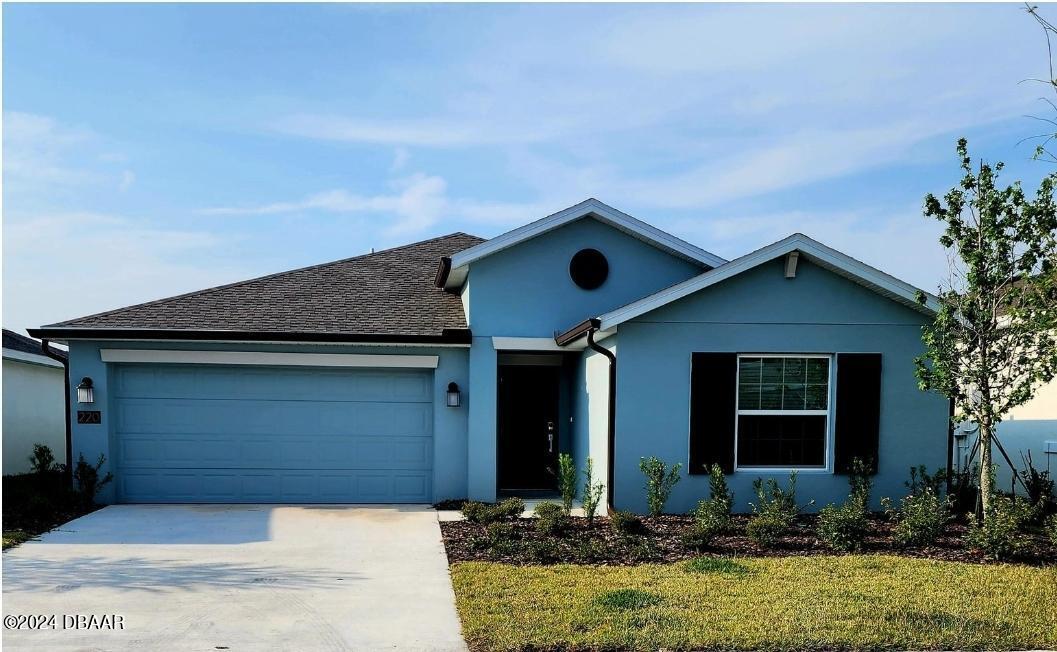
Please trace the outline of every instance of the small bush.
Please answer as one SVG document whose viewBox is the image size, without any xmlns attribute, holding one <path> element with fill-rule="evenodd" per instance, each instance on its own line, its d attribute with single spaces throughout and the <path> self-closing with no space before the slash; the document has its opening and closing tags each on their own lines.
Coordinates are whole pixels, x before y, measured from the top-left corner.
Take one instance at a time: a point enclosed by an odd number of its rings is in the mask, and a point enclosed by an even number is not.
<svg viewBox="0 0 1057 652">
<path fill-rule="evenodd" d="M 489 551 L 493 557 L 503 557 L 510 556 L 516 553 L 516 531 L 514 525 L 510 523 L 500 522 L 493 522 L 488 525 L 486 529 L 487 537 L 487 544 Z"/>
<path fill-rule="evenodd" d="M 505 499 L 499 503 L 493 505 L 470 500 L 464 504 L 461 510 L 464 518 L 469 522 L 487 525 L 505 520 L 515 519 L 521 516 L 525 508 L 523 499 L 514 497 Z"/>
<path fill-rule="evenodd" d="M 550 563 L 556 561 L 560 558 L 560 548 L 554 540 L 550 539 L 534 539 L 524 543 L 524 548 L 532 560 L 539 563 Z"/>
<path fill-rule="evenodd" d="M 656 457 L 650 457 L 640 459 L 640 468 L 646 479 L 645 487 L 646 489 L 648 510 L 650 515 L 656 517 L 663 513 L 664 507 L 667 502 L 674 487 L 680 480 L 679 472 L 682 467 L 681 463 L 674 464 L 669 468 L 663 461 Z"/>
<path fill-rule="evenodd" d="M 658 604 L 662 602 L 662 598 L 649 592 L 638 589 L 625 588 L 606 592 L 595 599 L 596 604 L 609 609 L 615 609 L 626 610 L 639 609 Z"/>
<path fill-rule="evenodd" d="M 619 534 L 627 535 L 636 534 L 642 531 L 643 527 L 641 518 L 634 514 L 624 511 L 614 511 L 610 516 L 610 524 L 613 530 Z"/>
<path fill-rule="evenodd" d="M 945 488 L 947 477 L 947 470 L 944 468 L 938 468 L 933 474 L 929 474 L 925 465 L 918 465 L 920 466 L 910 468 L 910 480 L 904 483 L 908 488 L 912 494 L 919 494 L 925 491 L 931 491 L 934 495 L 941 496 Z"/>
<path fill-rule="evenodd" d="M 590 563 L 606 557 L 608 551 L 605 542 L 598 539 L 590 537 L 584 537 L 577 540 L 573 546 L 573 553 L 578 563 Z"/>
<path fill-rule="evenodd" d="M 684 544 L 693 549 L 698 549 L 709 546 L 715 537 L 730 530 L 732 526 L 731 514 L 733 502 L 733 496 L 729 490 L 722 469 L 717 465 L 713 465 L 710 470 L 710 499 L 701 501 L 693 513 L 695 521 L 692 531 L 684 535 Z"/>
<path fill-rule="evenodd" d="M 1040 523 L 1053 508 L 1055 503 L 1054 492 L 1054 481 L 1050 476 L 1049 471 L 1040 471 L 1034 467 L 1030 452 L 1029 450 L 1026 456 L 1022 455 L 1026 468 L 1018 472 L 1026 489 L 1029 502 L 1032 508 L 1031 522 L 1035 524 Z"/>
<path fill-rule="evenodd" d="M 881 501 L 887 512 L 896 522 L 893 534 L 896 541 L 903 546 L 925 546 L 932 545 L 942 533 L 950 517 L 948 501 L 942 498 L 928 486 L 922 486 L 917 491 L 903 498 L 898 509 L 894 508 L 890 499 L 886 498 Z"/>
<path fill-rule="evenodd" d="M 537 530 L 544 534 L 553 536 L 562 534 L 569 528 L 569 520 L 568 513 L 563 506 L 555 503 L 543 502 L 536 505 L 534 512 L 536 519 L 535 525 Z"/>
<path fill-rule="evenodd" d="M 1019 533 L 1025 510 L 1018 510 L 1013 502 L 1007 496 L 995 495 L 992 499 L 988 515 L 980 522 L 972 521 L 966 539 L 970 547 L 983 552 L 989 557 L 997 560 L 1008 559 L 1022 550 L 1025 544 Z"/>
<path fill-rule="evenodd" d="M 46 445 L 37 443 L 33 445 L 33 453 L 28 459 L 31 465 L 32 472 L 38 474 L 45 474 L 56 469 L 55 459 L 52 450 Z"/>
<path fill-rule="evenodd" d="M 819 537 L 833 550 L 848 552 L 860 549 L 868 529 L 868 516 L 857 499 L 853 497 L 840 506 L 829 505 L 820 510 L 817 531 Z"/>
<path fill-rule="evenodd" d="M 754 516 L 746 526 L 746 535 L 762 548 L 771 548 L 775 546 L 782 535 L 789 526 L 789 521 L 776 513 L 762 513 Z"/>
<path fill-rule="evenodd" d="M 688 572 L 706 574 L 718 573 L 735 575 L 746 574 L 749 570 L 749 568 L 728 558 L 720 557 L 712 557 L 702 556 L 690 560 L 685 563 L 684 567 Z"/>
<path fill-rule="evenodd" d="M 564 507 L 567 513 L 571 510 L 577 493 L 578 471 L 574 464 L 572 456 L 566 453 L 560 453 L 558 459 L 558 485 Z"/>
<path fill-rule="evenodd" d="M 73 474 L 78 487 L 78 492 L 86 506 L 91 506 L 95 504 L 95 499 L 100 489 L 113 480 L 113 474 L 109 471 L 100 479 L 99 472 L 106 459 L 102 453 L 95 465 L 89 464 L 81 453 Z"/>
<path fill-rule="evenodd" d="M 592 525 L 605 488 L 602 483 L 594 483 L 593 476 L 593 460 L 589 457 L 586 462 L 585 473 L 585 480 L 583 490 L 583 508 L 589 526 Z"/>
<path fill-rule="evenodd" d="M 872 470 L 870 462 L 857 457 L 852 459 L 849 471 L 849 481 L 850 489 L 849 500 L 857 503 L 863 512 L 869 511 L 872 488 L 872 479 L 871 474 Z"/>
<path fill-rule="evenodd" d="M 636 561 L 641 562 L 653 561 L 660 558 L 660 553 L 655 543 L 649 538 L 645 536 L 630 536 L 624 538 L 624 543 L 631 558 Z"/>
<path fill-rule="evenodd" d="M 1045 522 L 1045 531 L 1050 543 L 1057 548 L 1057 514 L 1050 515 Z"/>
</svg>

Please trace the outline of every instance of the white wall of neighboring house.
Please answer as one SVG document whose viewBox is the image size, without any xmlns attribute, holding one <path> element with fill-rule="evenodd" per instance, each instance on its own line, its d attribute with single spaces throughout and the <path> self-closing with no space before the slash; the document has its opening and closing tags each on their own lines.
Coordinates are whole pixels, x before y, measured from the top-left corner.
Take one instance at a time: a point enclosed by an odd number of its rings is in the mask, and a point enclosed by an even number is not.
<svg viewBox="0 0 1057 652">
<path fill-rule="evenodd" d="M 30 471 L 29 459 L 34 443 L 43 443 L 51 447 L 57 461 L 63 461 L 65 451 L 64 369 L 61 364 L 42 355 L 35 355 L 4 348 L 2 364 L 2 471 L 4 475 Z"/>
</svg>

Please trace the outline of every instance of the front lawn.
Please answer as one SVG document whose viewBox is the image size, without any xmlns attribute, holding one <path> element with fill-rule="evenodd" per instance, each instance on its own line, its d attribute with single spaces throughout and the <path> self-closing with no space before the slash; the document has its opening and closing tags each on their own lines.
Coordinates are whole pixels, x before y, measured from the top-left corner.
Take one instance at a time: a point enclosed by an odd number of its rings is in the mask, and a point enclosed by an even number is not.
<svg viewBox="0 0 1057 652">
<path fill-rule="evenodd" d="M 452 576 L 465 637 L 473 650 L 630 649 L 732 649 L 789 650 L 812 649 L 994 649 L 1057 648 L 1057 568 L 1000 564 L 986 565 L 882 555 L 819 556 L 708 558 L 674 563 L 631 566 L 515 565 L 486 562 L 454 563 Z"/>
</svg>

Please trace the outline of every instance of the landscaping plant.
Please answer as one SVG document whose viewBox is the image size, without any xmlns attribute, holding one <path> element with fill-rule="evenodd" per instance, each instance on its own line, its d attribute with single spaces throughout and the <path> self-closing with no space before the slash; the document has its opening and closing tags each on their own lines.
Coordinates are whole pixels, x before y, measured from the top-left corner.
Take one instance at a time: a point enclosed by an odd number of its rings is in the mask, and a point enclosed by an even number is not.
<svg viewBox="0 0 1057 652">
<path fill-rule="evenodd" d="M 571 511 L 577 491 L 578 471 L 575 466 L 571 455 L 566 453 L 560 453 L 558 459 L 558 484 L 564 507 L 567 512 Z"/>
<path fill-rule="evenodd" d="M 605 488 L 602 483 L 594 483 L 593 476 L 593 461 L 589 456 L 586 461 L 585 474 L 585 478 L 583 490 L 583 508 L 589 526 L 592 525 Z"/>
<path fill-rule="evenodd" d="M 1027 497 L 1032 510 L 1031 522 L 1036 524 L 1042 521 L 1049 512 L 1054 511 L 1055 500 L 1054 493 L 1054 481 L 1050 476 L 1049 471 L 1040 471 L 1034 467 L 1030 449 L 1026 455 L 1022 455 L 1025 466 L 1019 473 L 1027 492 Z"/>
<path fill-rule="evenodd" d="M 31 465 L 32 472 L 36 474 L 45 474 L 56 469 L 55 459 L 52 450 L 46 445 L 37 443 L 33 445 L 33 454 L 28 458 Z"/>
<path fill-rule="evenodd" d="M 684 543 L 692 548 L 699 549 L 707 546 L 713 541 L 715 537 L 731 529 L 732 525 L 731 513 L 733 502 L 733 494 L 729 491 L 723 471 L 718 464 L 713 464 L 709 471 L 710 499 L 700 501 L 694 512 L 694 525 L 684 538 Z"/>
<path fill-rule="evenodd" d="M 556 503 L 542 502 L 535 506 L 534 512 L 536 519 L 535 524 L 538 531 L 547 535 L 559 535 L 565 532 L 569 526 L 569 519 L 568 512 L 563 506 Z"/>
<path fill-rule="evenodd" d="M 831 504 L 820 510 L 817 531 L 818 535 L 830 548 L 840 551 L 852 551 L 860 549 L 867 533 L 869 524 L 868 513 L 872 483 L 869 463 L 855 457 L 852 461 L 849 476 L 850 493 L 847 500 L 839 506 Z"/>
<path fill-rule="evenodd" d="M 675 463 L 669 468 L 660 458 L 652 457 L 640 459 L 640 468 L 646 479 L 646 489 L 648 510 L 651 517 L 655 517 L 661 515 L 673 489 L 680 479 L 679 473 L 682 467 L 682 463 Z"/>
<path fill-rule="evenodd" d="M 614 511 L 610 516 L 610 524 L 612 529 L 618 534 L 627 535 L 636 534 L 642 531 L 643 527 L 641 518 L 634 514 L 626 511 Z"/>
<path fill-rule="evenodd" d="M 1053 546 L 1057 547 L 1057 514 L 1052 514 L 1046 519 L 1044 527 L 1047 537 Z"/>
<path fill-rule="evenodd" d="M 896 521 L 893 536 L 901 546 L 927 546 L 933 544 L 942 533 L 950 518 L 947 498 L 942 498 L 930 487 L 925 486 L 916 493 L 912 493 L 902 499 L 898 508 L 894 507 L 890 498 L 883 498 L 882 503 L 889 516 Z"/>
<path fill-rule="evenodd" d="M 95 504 L 95 499 L 100 489 L 113 480 L 113 474 L 109 471 L 100 479 L 99 472 L 105 461 L 105 457 L 102 453 L 95 465 L 89 464 L 81 453 L 73 474 L 78 487 L 78 491 L 85 505 L 89 507 Z"/>
<path fill-rule="evenodd" d="M 980 522 L 972 521 L 965 540 L 971 548 L 982 551 L 989 557 L 996 560 L 1005 560 L 1021 552 L 1026 544 L 1019 531 L 1027 511 L 1018 508 L 1009 497 L 997 493 L 992 496 L 991 508 Z"/>
<path fill-rule="evenodd" d="M 981 474 L 980 497 L 985 518 L 991 511 L 994 494 L 992 485 L 983 478 L 992 467 L 992 438 L 1004 414 L 1030 400 L 1041 385 L 1052 379 L 1057 371 L 1057 330 L 1054 326 L 1053 306 L 1057 304 L 1057 207 L 1054 192 L 1057 187 L 1057 171 L 1043 176 L 1033 198 L 1016 182 L 1003 188 L 997 181 L 1003 164 L 972 163 L 964 137 L 956 146 L 962 172 L 961 181 L 940 199 L 930 194 L 925 198 L 924 215 L 944 223 L 940 244 L 947 250 L 950 267 L 948 282 L 933 301 L 919 291 L 918 303 L 934 306 L 937 315 L 921 329 L 926 352 L 914 360 L 921 389 L 938 391 L 953 401 L 955 422 L 970 421 L 978 426 Z"/>
<path fill-rule="evenodd" d="M 769 478 L 765 481 L 761 478 L 754 479 L 753 486 L 757 501 L 750 504 L 753 516 L 746 528 L 746 534 L 761 547 L 773 547 L 781 536 L 794 522 L 800 511 L 795 495 L 797 472 L 793 471 L 790 475 L 787 489 L 781 488 L 775 479 Z"/>
<path fill-rule="evenodd" d="M 482 524 L 489 524 L 505 520 L 519 518 L 526 508 L 522 498 L 512 497 L 504 500 L 497 504 L 488 504 L 475 501 L 467 501 L 463 506 L 461 511 L 464 517 L 468 522 Z"/>
</svg>

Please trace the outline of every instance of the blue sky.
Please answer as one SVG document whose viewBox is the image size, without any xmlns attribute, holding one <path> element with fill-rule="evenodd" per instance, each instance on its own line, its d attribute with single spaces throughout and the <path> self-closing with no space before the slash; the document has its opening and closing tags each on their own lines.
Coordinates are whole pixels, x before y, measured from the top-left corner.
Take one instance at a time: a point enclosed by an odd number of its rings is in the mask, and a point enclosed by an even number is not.
<svg viewBox="0 0 1057 652">
<path fill-rule="evenodd" d="M 924 193 L 945 191 L 957 178 L 954 140 L 965 135 L 974 155 L 1007 162 L 1006 179 L 1022 178 L 1030 189 L 1050 167 L 1030 160 L 1032 146 L 1017 142 L 1041 130 L 1026 114 L 1045 114 L 1041 87 L 1021 80 L 1046 76 L 1044 37 L 1020 5 L 267 5 L 5 5 L 3 9 L 3 324 L 18 329 L 456 231 L 489 237 L 593 196 L 729 259 L 799 230 L 922 287 L 935 288 L 946 265 L 934 225 L 920 216 Z"/>
</svg>

